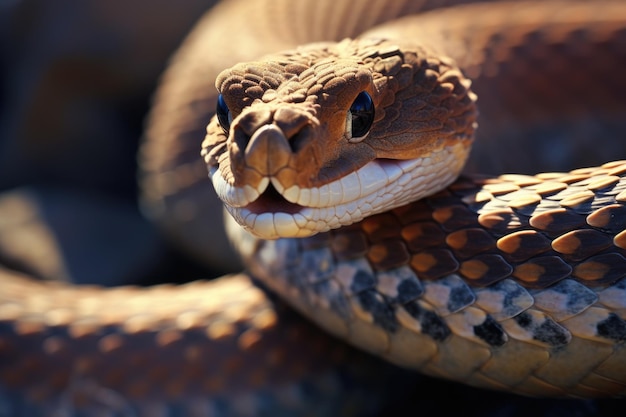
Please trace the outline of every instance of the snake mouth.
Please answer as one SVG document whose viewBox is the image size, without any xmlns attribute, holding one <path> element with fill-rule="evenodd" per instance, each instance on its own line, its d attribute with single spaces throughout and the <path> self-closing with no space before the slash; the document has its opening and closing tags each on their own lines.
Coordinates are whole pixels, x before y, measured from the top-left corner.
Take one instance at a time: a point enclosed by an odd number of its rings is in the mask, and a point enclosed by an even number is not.
<svg viewBox="0 0 626 417">
<path fill-rule="evenodd" d="M 445 147 L 435 154 L 413 159 L 401 160 L 376 159 L 363 167 L 337 180 L 319 187 L 304 188 L 293 185 L 286 188 L 274 177 L 265 177 L 256 185 L 233 186 L 224 179 L 216 167 L 211 168 L 211 175 L 217 194 L 225 204 L 225 208 L 242 227 L 259 237 L 269 239 L 309 236 L 358 222 L 364 218 L 408 203 L 445 187 L 457 177 L 464 164 L 464 158 L 458 157 L 466 154 L 466 146 L 460 143 Z"/>
<path fill-rule="evenodd" d="M 259 214 L 264 213 L 278 213 L 278 212 L 290 214 L 295 214 L 301 212 L 304 206 L 290 202 L 270 183 L 264 191 L 259 195 L 257 199 L 245 206 L 251 213 Z"/>
</svg>

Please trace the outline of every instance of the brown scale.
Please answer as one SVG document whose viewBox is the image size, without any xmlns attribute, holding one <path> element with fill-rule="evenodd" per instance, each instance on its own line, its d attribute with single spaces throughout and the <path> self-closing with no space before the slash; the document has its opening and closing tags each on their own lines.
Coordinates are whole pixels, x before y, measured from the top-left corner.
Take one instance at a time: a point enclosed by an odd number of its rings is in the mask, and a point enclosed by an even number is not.
<svg viewBox="0 0 626 417">
<path fill-rule="evenodd" d="M 574 193 L 566 197 L 560 201 L 560 205 L 567 208 L 570 208 L 576 211 L 583 211 L 588 210 L 584 207 L 588 207 L 590 202 L 592 201 L 595 195 L 592 191 L 588 190 L 582 190 L 582 191 Z"/>
<path fill-rule="evenodd" d="M 514 262 L 522 262 L 532 257 L 550 250 L 550 240 L 541 233 L 534 230 L 522 230 L 504 236 L 497 241 L 497 248 L 506 254 L 508 259 Z"/>
<path fill-rule="evenodd" d="M 534 191 L 543 197 L 546 197 L 557 193 L 567 188 L 567 184 L 557 181 L 544 181 L 534 185 L 527 188 Z"/>
<path fill-rule="evenodd" d="M 520 190 L 519 186 L 513 183 L 505 182 L 488 182 L 483 186 L 482 190 L 487 192 L 494 196 L 511 193 Z"/>
<path fill-rule="evenodd" d="M 576 261 L 580 261 L 605 249 L 612 245 L 612 239 L 603 233 L 592 229 L 582 229 L 570 231 L 564 234 L 552 241 L 552 248 L 569 259 Z"/>
<path fill-rule="evenodd" d="M 448 234 L 445 239 L 446 244 L 454 250 L 455 254 L 461 258 L 468 258 L 491 249 L 495 246 L 495 239 L 488 233 L 484 230 L 479 228 L 466 228 Z"/>
<path fill-rule="evenodd" d="M 622 249 L 626 249 L 626 230 L 616 235 L 613 240 L 614 245 Z"/>
<path fill-rule="evenodd" d="M 410 264 L 416 272 L 420 279 L 430 280 L 434 280 L 456 272 L 458 270 L 459 264 L 451 251 L 446 249 L 434 249 L 423 251 L 412 256 Z"/>
<path fill-rule="evenodd" d="M 477 217 L 479 224 L 488 230 L 496 236 L 502 236 L 517 229 L 527 226 L 529 220 L 525 217 L 520 217 L 509 208 L 503 208 L 503 209 L 481 214 Z"/>
<path fill-rule="evenodd" d="M 435 221 L 421 221 L 405 226 L 401 231 L 401 235 L 407 244 L 409 249 L 413 252 L 418 252 L 426 248 L 437 246 L 444 243 L 446 236 L 444 232 Z"/>
<path fill-rule="evenodd" d="M 587 216 L 586 221 L 590 226 L 612 233 L 618 233 L 626 229 L 626 207 L 620 204 L 612 204 L 599 209 Z"/>
<path fill-rule="evenodd" d="M 591 257 L 580 263 L 574 268 L 572 275 L 580 280 L 590 284 L 607 284 L 612 283 L 625 276 L 626 276 L 626 258 L 618 253 L 606 253 Z"/>
<path fill-rule="evenodd" d="M 550 236 L 555 236 L 568 230 L 572 230 L 580 227 L 586 223 L 583 217 L 565 208 L 556 209 L 544 212 L 532 217 L 529 221 L 530 226 L 543 232 Z"/>
<path fill-rule="evenodd" d="M 476 285 L 483 286 L 488 286 L 510 276 L 513 269 L 509 263 L 502 257 L 496 254 L 485 254 L 476 256 L 469 260 L 463 262 L 459 269 L 461 275 Z"/>
<path fill-rule="evenodd" d="M 425 200 L 421 200 L 409 205 L 405 205 L 391 210 L 398 219 L 402 225 L 411 225 L 421 221 L 431 221 L 432 217 L 430 212 L 429 207 Z"/>
<path fill-rule="evenodd" d="M 373 244 L 369 249 L 367 255 L 368 259 L 377 270 L 388 270 L 405 265 L 410 261 L 411 257 L 406 245 L 402 240 L 396 239 L 389 239 L 377 244 Z"/>
<path fill-rule="evenodd" d="M 606 188 L 611 187 L 615 185 L 619 182 L 620 178 L 616 176 L 610 175 L 608 176 L 599 178 L 594 180 L 588 184 L 587 188 L 592 191 L 599 191 Z"/>
<path fill-rule="evenodd" d="M 565 278 L 571 274 L 572 270 L 571 266 L 558 256 L 542 256 L 531 259 L 524 263 L 519 264 L 515 266 L 512 276 L 517 279 L 519 283 L 531 288 L 545 288 Z"/>
<path fill-rule="evenodd" d="M 365 219 L 362 223 L 362 227 L 371 242 L 378 242 L 385 239 L 396 238 L 399 234 L 399 230 L 401 229 L 401 225 L 397 217 L 390 213 L 383 213 L 379 216 L 377 216 L 375 220 Z"/>
<path fill-rule="evenodd" d="M 358 230 L 350 230 L 348 231 L 342 231 L 336 234 L 335 235 L 331 242 L 331 248 L 338 260 L 346 260 L 359 258 L 365 255 L 368 251 L 368 245 L 365 234 Z"/>
<path fill-rule="evenodd" d="M 516 197 L 514 200 L 509 201 L 508 204 L 518 214 L 529 218 L 537 212 L 541 211 L 540 207 L 540 203 L 546 200 L 542 200 L 540 195 L 535 193 L 534 193 Z"/>
<path fill-rule="evenodd" d="M 476 217 L 474 213 L 466 207 L 462 205 L 454 205 L 435 209 L 432 214 L 434 219 L 438 222 L 445 231 L 452 231 L 464 227 L 475 226 L 477 223 Z"/>
<path fill-rule="evenodd" d="M 514 184 L 518 187 L 524 187 L 528 189 L 532 189 L 532 186 L 537 185 L 542 183 L 542 180 L 541 180 L 535 176 L 523 174 L 503 174 L 498 177 L 498 180 L 508 182 Z"/>
</svg>

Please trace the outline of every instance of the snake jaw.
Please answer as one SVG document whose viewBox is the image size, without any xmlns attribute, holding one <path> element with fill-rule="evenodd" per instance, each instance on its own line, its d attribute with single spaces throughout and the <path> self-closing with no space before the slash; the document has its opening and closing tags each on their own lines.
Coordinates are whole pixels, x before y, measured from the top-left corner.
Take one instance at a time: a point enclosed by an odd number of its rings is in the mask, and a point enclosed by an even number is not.
<svg viewBox="0 0 626 417">
<path fill-rule="evenodd" d="M 305 237 L 357 222 L 368 216 L 400 206 L 430 194 L 446 186 L 456 178 L 463 166 L 466 155 L 466 146 L 460 143 L 443 148 L 425 157 L 403 160 L 375 159 L 361 168 L 339 179 L 318 187 L 306 188 L 293 185 L 286 189 L 276 177 L 265 177 L 257 188 L 246 186 L 240 187 L 229 184 L 221 175 L 217 168 L 212 168 L 211 175 L 215 187 L 227 210 L 238 223 L 253 234 L 265 239 L 275 239 L 285 237 Z"/>
</svg>

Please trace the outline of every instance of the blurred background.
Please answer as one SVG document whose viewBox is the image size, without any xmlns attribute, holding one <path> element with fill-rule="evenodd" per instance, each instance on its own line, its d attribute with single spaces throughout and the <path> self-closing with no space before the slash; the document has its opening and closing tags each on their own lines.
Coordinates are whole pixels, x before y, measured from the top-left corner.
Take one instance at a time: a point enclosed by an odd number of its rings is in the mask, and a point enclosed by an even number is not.
<svg viewBox="0 0 626 417">
<path fill-rule="evenodd" d="M 135 1 L 63 0 L 51 2 L 43 0 L 0 0 L 0 262 L 43 278 L 114 284 L 157 280 L 180 266 L 180 256 L 138 212 L 136 154 L 153 93 L 170 56 L 194 23 L 212 4 L 213 0 L 139 0 Z"/>
</svg>

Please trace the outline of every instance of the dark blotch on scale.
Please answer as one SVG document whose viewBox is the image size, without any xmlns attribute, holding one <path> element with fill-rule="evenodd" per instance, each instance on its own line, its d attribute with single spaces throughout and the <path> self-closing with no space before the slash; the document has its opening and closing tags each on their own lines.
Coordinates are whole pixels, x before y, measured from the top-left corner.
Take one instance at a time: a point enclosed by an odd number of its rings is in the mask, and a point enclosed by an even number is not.
<svg viewBox="0 0 626 417">
<path fill-rule="evenodd" d="M 472 290 L 464 285 L 460 286 L 452 287 L 450 291 L 448 300 L 447 305 L 447 309 L 452 312 L 455 312 L 474 303 L 476 298 Z"/>
<path fill-rule="evenodd" d="M 409 314 L 420 322 L 422 333 L 427 334 L 437 341 L 444 341 L 451 333 L 451 331 L 443 319 L 434 312 L 423 308 L 416 302 L 412 302 L 405 305 L 404 308 Z"/>
<path fill-rule="evenodd" d="M 524 312 L 514 317 L 514 319 L 518 325 L 532 333 L 534 339 L 554 347 L 562 346 L 569 343 L 571 337 L 568 331 L 559 325 L 551 319 L 547 318 L 540 323 L 535 322 L 530 314 Z"/>
<path fill-rule="evenodd" d="M 366 290 L 372 289 L 376 284 L 376 278 L 371 274 L 361 270 L 356 273 L 350 286 L 350 290 L 355 293 L 359 293 Z"/>
<path fill-rule="evenodd" d="M 405 279 L 398 285 L 397 290 L 398 294 L 397 298 L 397 302 L 402 304 L 416 299 L 423 294 L 424 290 L 423 288 L 417 279 L 413 280 L 409 279 Z"/>
<path fill-rule="evenodd" d="M 622 341 L 626 340 L 626 322 L 614 313 L 610 313 L 608 317 L 602 321 L 598 323 L 597 328 L 597 332 L 599 336 L 612 340 L 617 341 Z"/>
<path fill-rule="evenodd" d="M 539 341 L 543 342 L 555 347 L 560 346 L 567 344 L 570 340 L 570 336 L 565 329 L 551 320 L 546 320 L 535 330 L 534 338 Z"/>
<path fill-rule="evenodd" d="M 399 324 L 395 314 L 395 308 L 387 301 L 385 297 L 373 290 L 367 290 L 357 294 L 356 296 L 362 308 L 372 314 L 375 323 L 388 332 L 395 332 L 398 330 Z"/>
<path fill-rule="evenodd" d="M 487 316 L 484 322 L 479 325 L 474 326 L 474 334 L 487 343 L 491 346 L 501 346 L 505 344 L 507 340 L 506 334 L 500 325 L 494 319 L 489 316 Z"/>
</svg>

